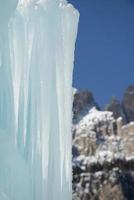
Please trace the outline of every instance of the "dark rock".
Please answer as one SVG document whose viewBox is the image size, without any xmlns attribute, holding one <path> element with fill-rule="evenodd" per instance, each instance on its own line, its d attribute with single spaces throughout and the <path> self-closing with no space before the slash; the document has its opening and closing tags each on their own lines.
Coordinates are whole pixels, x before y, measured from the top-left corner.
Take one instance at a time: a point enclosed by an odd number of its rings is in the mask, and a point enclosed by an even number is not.
<svg viewBox="0 0 134 200">
<path fill-rule="evenodd" d="M 125 199 L 129 200 L 133 200 L 134 198 L 134 178 L 133 173 L 130 172 L 132 171 L 130 171 L 122 173 L 119 177 L 120 183 L 122 187 L 122 189 Z"/>
<path fill-rule="evenodd" d="M 73 158 L 78 157 L 79 156 L 79 152 L 77 147 L 74 145 L 72 147 L 72 152 Z"/>
<path fill-rule="evenodd" d="M 121 101 L 119 101 L 114 97 L 113 97 L 110 103 L 106 106 L 105 110 L 113 112 L 113 115 L 115 119 L 120 118 L 118 117 L 122 117 L 123 123 L 124 124 L 128 123 L 127 122 L 127 120 L 122 106 L 120 102 Z"/>
<path fill-rule="evenodd" d="M 95 108 L 99 109 L 99 107 L 95 101 L 95 100 L 92 93 L 90 91 L 86 90 L 82 91 L 78 91 L 74 94 L 73 109 L 73 123 L 77 123 L 83 116 L 87 114 L 87 112 L 93 107 L 97 107 Z"/>
<path fill-rule="evenodd" d="M 132 85 L 128 87 L 125 92 L 124 95 L 123 99 L 122 104 L 124 111 L 125 114 L 128 122 L 134 121 L 134 86 Z"/>
</svg>

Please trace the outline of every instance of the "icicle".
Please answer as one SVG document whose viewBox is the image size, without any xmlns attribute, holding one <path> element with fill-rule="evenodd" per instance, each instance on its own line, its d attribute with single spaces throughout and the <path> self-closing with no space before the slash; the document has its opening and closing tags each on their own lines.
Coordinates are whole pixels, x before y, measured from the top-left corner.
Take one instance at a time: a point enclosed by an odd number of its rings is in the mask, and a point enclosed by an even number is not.
<svg viewBox="0 0 134 200">
<path fill-rule="evenodd" d="M 0 148 L 0 159 L 1 163 L 0 172 L 0 200 L 4 199 L 17 200 L 72 200 L 72 191 L 71 184 L 72 178 L 71 159 L 71 151 L 72 145 L 71 141 L 72 101 L 72 81 L 74 54 L 75 45 L 79 15 L 72 5 L 68 4 L 66 0 L 20 0 L 16 6 L 16 0 L 11 7 L 7 5 L 7 10 L 12 12 L 6 16 L 4 32 L 0 33 L 0 93 L 0 134 L 2 146 Z M 17 10 L 13 14 L 13 10 L 17 6 Z M 12 16 L 8 25 L 9 16 Z M 2 152 L 6 152 L 3 158 Z M 15 177 L 16 169 L 18 174 Z"/>
</svg>

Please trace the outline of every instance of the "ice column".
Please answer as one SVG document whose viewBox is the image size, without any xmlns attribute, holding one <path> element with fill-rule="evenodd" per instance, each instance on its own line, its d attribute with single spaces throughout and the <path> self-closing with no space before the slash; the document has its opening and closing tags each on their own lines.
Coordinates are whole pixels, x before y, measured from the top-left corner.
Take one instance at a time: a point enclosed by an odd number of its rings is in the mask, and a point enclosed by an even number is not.
<svg viewBox="0 0 134 200">
<path fill-rule="evenodd" d="M 1 27 L 0 42 L 0 100 L 0 163 L 2 163 L 0 166 L 0 200 L 72 200 L 72 187 L 71 183 L 72 179 L 72 156 L 71 152 L 72 144 L 71 126 L 72 122 L 72 78 L 73 70 L 74 52 L 79 16 L 78 11 L 70 4 L 65 0 L 19 0 L 16 10 L 6 18 L 3 13 L 2 18 L 6 19 L 4 23 L 4 29 Z M 9 8 L 15 9 L 17 1 L 13 1 L 13 5 L 9 5 L 10 0 L 4 5 L 9 15 Z"/>
</svg>

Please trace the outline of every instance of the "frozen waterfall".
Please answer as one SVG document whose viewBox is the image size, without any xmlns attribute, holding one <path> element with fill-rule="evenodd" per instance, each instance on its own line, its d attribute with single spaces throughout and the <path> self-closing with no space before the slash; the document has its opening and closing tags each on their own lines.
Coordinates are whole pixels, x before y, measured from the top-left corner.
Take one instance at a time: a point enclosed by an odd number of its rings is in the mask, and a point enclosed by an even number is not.
<svg viewBox="0 0 134 200">
<path fill-rule="evenodd" d="M 0 0 L 0 21 L 1 25 L 0 30 L 0 200 L 72 200 L 72 187 L 71 183 L 72 179 L 72 156 L 71 152 L 72 144 L 71 126 L 72 122 L 72 78 L 73 70 L 74 52 L 79 16 L 78 11 L 70 4 L 65 0 L 18 0 Z"/>
</svg>

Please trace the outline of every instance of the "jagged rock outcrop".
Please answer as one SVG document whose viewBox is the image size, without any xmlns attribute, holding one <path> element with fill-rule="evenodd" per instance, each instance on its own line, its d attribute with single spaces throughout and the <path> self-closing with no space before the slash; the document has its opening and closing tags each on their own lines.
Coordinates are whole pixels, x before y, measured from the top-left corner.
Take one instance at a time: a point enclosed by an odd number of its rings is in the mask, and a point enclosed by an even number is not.
<svg viewBox="0 0 134 200">
<path fill-rule="evenodd" d="M 128 87 L 125 92 L 124 95 L 122 102 L 122 106 L 124 110 L 124 112 L 126 116 L 128 122 L 134 121 L 134 85 L 133 87 L 132 85 Z"/>
<path fill-rule="evenodd" d="M 127 89 L 128 93 L 127 95 L 125 91 L 125 97 L 122 104 L 115 99 L 107 106 L 107 111 L 103 111 L 99 110 L 95 107 L 89 107 L 89 101 L 87 93 L 83 99 L 82 96 L 82 92 L 77 92 L 78 96 L 76 95 L 75 97 L 75 110 L 74 114 L 77 120 L 73 124 L 72 133 L 73 131 L 73 156 L 73 170 L 74 174 L 73 179 L 73 200 L 134 200 L 134 194 L 133 190 L 134 184 L 134 177 L 133 173 L 134 169 L 134 122 L 130 122 L 133 118 L 133 100 L 133 88 Z M 130 102 L 130 107 L 129 104 L 129 100 Z M 76 99 L 78 97 L 78 101 Z"/>
<path fill-rule="evenodd" d="M 126 200 L 126 196 L 128 195 L 128 192 L 132 192 L 133 191 L 129 184 L 126 183 L 126 184 L 123 191 L 122 183 L 123 185 L 127 177 L 128 179 L 127 174 L 123 174 L 123 171 L 119 170 L 119 168 L 113 168 L 112 170 L 99 172 L 91 173 L 83 173 L 77 176 L 74 176 L 74 185 L 73 191 L 77 191 L 73 193 L 73 200 Z M 129 176 L 129 180 L 132 179 L 133 179 L 133 175 L 130 173 L 131 179 Z M 124 192 L 127 193 L 124 196 Z M 129 197 L 131 194 L 132 193 L 129 193 Z"/>
<path fill-rule="evenodd" d="M 126 124 L 127 123 L 127 119 L 123 109 L 122 105 L 119 100 L 118 101 L 115 97 L 113 98 L 112 98 L 110 103 L 107 105 L 106 104 L 105 110 L 113 112 L 113 115 L 115 119 L 119 119 L 117 118 L 122 117 L 123 123 Z"/>
<path fill-rule="evenodd" d="M 134 86 L 132 85 L 131 85 L 125 90 L 124 94 L 122 102 L 121 102 L 114 97 L 115 98 L 112 98 L 111 102 L 107 105 L 106 106 L 105 110 L 110 111 L 114 112 L 113 113 L 114 118 L 117 119 L 118 117 L 122 117 L 123 121 L 123 124 L 126 124 L 132 121 L 134 121 Z"/>
<path fill-rule="evenodd" d="M 83 165 L 82 163 L 86 163 L 86 168 L 90 168 L 90 166 L 95 164 L 97 163 L 101 163 L 101 166 L 105 161 L 111 162 L 122 159 L 124 160 L 134 159 L 134 122 L 132 122 L 128 124 L 123 126 L 122 119 L 118 117 L 117 121 L 113 116 L 112 112 L 104 111 L 99 111 L 95 108 L 92 108 L 87 115 L 83 117 L 83 118 L 78 124 L 73 126 L 73 130 L 75 131 L 75 135 L 73 139 L 73 143 L 77 149 L 79 156 L 77 157 L 78 159 L 81 163 Z"/>
<path fill-rule="evenodd" d="M 99 107 L 95 101 L 95 100 L 92 93 L 91 92 L 87 90 L 81 91 L 79 91 L 75 89 L 74 94 L 73 109 L 73 123 L 76 123 L 81 120 L 81 119 L 92 107 L 96 107 L 99 108 Z"/>
</svg>

